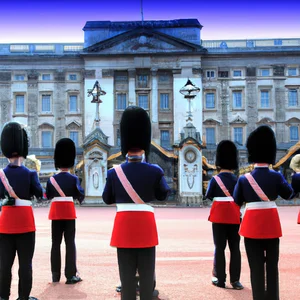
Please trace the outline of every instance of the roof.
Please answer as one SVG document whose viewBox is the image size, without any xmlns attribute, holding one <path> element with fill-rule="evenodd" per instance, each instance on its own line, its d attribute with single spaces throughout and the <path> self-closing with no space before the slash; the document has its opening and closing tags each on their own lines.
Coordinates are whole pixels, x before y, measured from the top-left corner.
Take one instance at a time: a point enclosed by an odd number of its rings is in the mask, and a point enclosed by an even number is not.
<svg viewBox="0 0 300 300">
<path fill-rule="evenodd" d="M 118 21 L 114 22 L 110 21 L 87 21 L 83 29 L 84 31 L 87 30 L 103 28 L 112 29 L 120 29 L 124 30 L 128 29 L 129 30 L 140 27 L 149 28 L 162 28 L 185 27 L 196 27 L 201 28 L 203 27 L 197 19 L 177 19 L 173 20 L 158 20 L 136 21 Z"/>
</svg>

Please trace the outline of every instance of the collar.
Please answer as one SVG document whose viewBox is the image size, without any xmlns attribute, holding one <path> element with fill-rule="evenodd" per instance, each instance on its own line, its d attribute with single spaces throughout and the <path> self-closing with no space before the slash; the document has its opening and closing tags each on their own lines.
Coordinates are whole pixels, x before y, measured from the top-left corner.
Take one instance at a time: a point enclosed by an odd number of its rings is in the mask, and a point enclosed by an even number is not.
<svg viewBox="0 0 300 300">
<path fill-rule="evenodd" d="M 265 163 L 256 163 L 255 165 L 254 163 L 254 168 L 269 168 L 269 164 Z"/>
</svg>

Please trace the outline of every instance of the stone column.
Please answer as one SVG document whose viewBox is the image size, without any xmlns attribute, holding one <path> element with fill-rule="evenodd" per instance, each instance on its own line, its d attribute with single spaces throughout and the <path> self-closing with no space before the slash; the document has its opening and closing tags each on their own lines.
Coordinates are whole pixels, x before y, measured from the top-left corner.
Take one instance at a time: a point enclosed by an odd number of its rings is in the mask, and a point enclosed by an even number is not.
<svg viewBox="0 0 300 300">
<path fill-rule="evenodd" d="M 151 70 L 151 89 L 152 87 L 151 96 L 151 112 L 150 112 L 152 124 L 152 140 L 153 140 L 157 143 L 161 142 L 160 141 L 160 136 L 158 120 L 158 84 L 157 73 L 157 69 L 153 68 Z"/>
<path fill-rule="evenodd" d="M 219 132 L 220 140 L 225 139 L 231 139 L 230 127 L 229 122 L 229 92 L 228 81 L 226 80 L 222 80 L 221 78 L 220 82 L 221 86 L 220 94 L 221 104 L 221 111 L 222 113 L 221 118 L 222 122 L 222 126 L 219 127 L 220 133 Z"/>
<path fill-rule="evenodd" d="M 1 128 L 6 122 L 10 121 L 12 114 L 12 106 L 14 99 L 11 100 L 11 72 L 0 72 L 0 101 L 1 99 L 0 106 L 0 120 Z"/>
<path fill-rule="evenodd" d="M 246 105 L 247 125 L 247 136 L 257 127 L 256 124 L 258 120 L 258 106 L 256 80 L 250 78 L 249 80 L 247 77 L 246 82 Z"/>
<path fill-rule="evenodd" d="M 274 96 L 275 98 L 274 105 L 276 125 L 276 135 L 277 143 L 287 142 L 285 135 L 285 127 L 286 127 L 285 123 L 286 119 L 285 102 L 285 79 L 274 79 L 274 89 L 275 91 Z"/>
<path fill-rule="evenodd" d="M 28 125 L 30 132 L 30 147 L 39 148 L 39 144 L 38 123 L 38 118 L 39 112 L 38 114 L 39 102 L 38 82 L 38 78 L 39 74 L 35 71 L 34 71 L 28 74 L 27 93 L 28 91 Z"/>
<path fill-rule="evenodd" d="M 129 84 L 129 94 L 128 105 L 137 105 L 136 100 L 135 84 L 136 70 L 134 69 L 130 69 L 128 70 Z"/>
<path fill-rule="evenodd" d="M 53 94 L 53 113 L 55 117 L 55 133 L 54 144 L 60 139 L 67 136 L 66 133 L 66 107 L 65 103 L 66 95 L 66 89 L 65 76 L 66 76 L 65 72 L 57 71 L 56 70 L 55 77 L 55 82 Z"/>
</svg>

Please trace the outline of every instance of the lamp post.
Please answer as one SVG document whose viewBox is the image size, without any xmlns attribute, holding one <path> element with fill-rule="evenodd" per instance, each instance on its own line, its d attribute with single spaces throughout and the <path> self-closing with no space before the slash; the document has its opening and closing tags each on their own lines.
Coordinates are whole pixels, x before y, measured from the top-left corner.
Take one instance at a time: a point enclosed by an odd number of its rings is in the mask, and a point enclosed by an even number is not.
<svg viewBox="0 0 300 300">
<path fill-rule="evenodd" d="M 98 81 L 96 81 L 92 89 L 88 89 L 88 97 L 91 96 L 93 97 L 91 103 L 96 103 L 96 111 L 95 118 L 94 122 L 96 126 L 99 126 L 100 121 L 99 104 L 103 102 L 100 98 L 100 96 L 102 96 L 106 94 L 107 93 L 103 90 L 102 90 Z"/>
<path fill-rule="evenodd" d="M 181 88 L 180 91 L 181 94 L 185 96 L 183 97 L 188 100 L 189 105 L 189 109 L 187 113 L 187 120 L 185 121 L 192 121 L 191 103 L 191 99 L 192 101 L 200 91 L 200 88 L 196 86 L 192 83 L 190 79 L 188 79 L 188 80 L 184 87 Z"/>
</svg>

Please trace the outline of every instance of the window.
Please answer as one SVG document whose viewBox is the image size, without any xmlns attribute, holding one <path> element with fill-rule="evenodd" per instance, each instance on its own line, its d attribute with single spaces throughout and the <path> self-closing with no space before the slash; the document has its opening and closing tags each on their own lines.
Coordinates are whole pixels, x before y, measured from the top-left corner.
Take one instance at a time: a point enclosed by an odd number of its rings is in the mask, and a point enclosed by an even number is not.
<svg viewBox="0 0 300 300">
<path fill-rule="evenodd" d="M 69 111 L 72 112 L 77 112 L 78 109 L 77 104 L 78 103 L 77 100 L 77 95 L 70 95 L 69 98 Z"/>
<path fill-rule="evenodd" d="M 206 98 L 205 96 L 206 101 L 205 105 L 207 109 L 211 109 L 215 108 L 215 94 L 213 93 L 206 93 Z"/>
<path fill-rule="evenodd" d="M 270 70 L 268 69 L 261 69 L 260 71 L 260 75 L 263 76 L 270 76 Z"/>
<path fill-rule="evenodd" d="M 42 112 L 51 112 L 51 95 L 42 95 Z"/>
<path fill-rule="evenodd" d="M 52 132 L 50 131 L 42 131 L 42 148 L 51 148 L 52 146 Z"/>
<path fill-rule="evenodd" d="M 126 94 L 124 93 L 118 93 L 117 96 L 117 109 L 120 110 L 125 110 L 126 108 Z"/>
<path fill-rule="evenodd" d="M 25 75 L 23 74 L 16 74 L 14 77 L 15 80 L 18 81 L 24 81 L 25 79 Z"/>
<path fill-rule="evenodd" d="M 139 106 L 146 110 L 149 108 L 148 98 L 148 94 L 139 94 L 138 97 L 138 106 Z"/>
<path fill-rule="evenodd" d="M 240 70 L 234 70 L 233 73 L 233 77 L 241 77 L 242 75 L 242 71 Z"/>
<path fill-rule="evenodd" d="M 161 146 L 167 148 L 171 147 L 170 146 L 170 134 L 168 130 L 161 130 Z"/>
<path fill-rule="evenodd" d="M 15 108 L 16 113 L 24 113 L 25 111 L 25 99 L 24 95 L 16 95 L 16 110 Z"/>
<path fill-rule="evenodd" d="M 288 76 L 297 76 L 297 69 L 295 68 L 288 68 Z"/>
<path fill-rule="evenodd" d="M 269 108 L 270 106 L 270 102 L 269 91 L 263 90 L 260 93 L 260 97 L 261 101 L 260 106 L 262 108 Z"/>
<path fill-rule="evenodd" d="M 49 74 L 42 74 L 42 79 L 43 81 L 47 81 L 51 80 L 51 75 Z"/>
<path fill-rule="evenodd" d="M 73 80 L 76 81 L 77 79 L 77 74 L 69 74 L 69 80 Z"/>
<path fill-rule="evenodd" d="M 234 130 L 234 142 L 235 142 L 241 145 L 243 144 L 243 128 L 241 127 L 235 127 Z"/>
<path fill-rule="evenodd" d="M 78 131 L 70 131 L 69 133 L 69 137 L 74 143 L 77 148 L 79 144 L 79 135 Z"/>
<path fill-rule="evenodd" d="M 215 128 L 206 128 L 206 143 L 209 144 L 216 144 L 215 133 Z"/>
<path fill-rule="evenodd" d="M 290 129 L 290 141 L 298 141 L 299 139 L 299 130 L 298 126 L 291 126 Z"/>
<path fill-rule="evenodd" d="M 168 110 L 169 108 L 169 94 L 167 93 L 161 93 L 160 96 L 160 109 L 163 110 Z"/>
<path fill-rule="evenodd" d="M 138 75 L 138 88 L 147 88 L 148 86 L 148 75 Z"/>
<path fill-rule="evenodd" d="M 215 78 L 215 71 L 213 70 L 209 70 L 207 71 L 206 72 L 206 77 L 209 78 Z"/>
<path fill-rule="evenodd" d="M 292 107 L 293 106 L 297 106 L 298 104 L 297 94 L 297 90 L 295 89 L 290 89 L 288 92 L 288 106 Z"/>
<path fill-rule="evenodd" d="M 233 91 L 232 96 L 233 94 L 233 108 L 242 108 L 242 91 Z"/>
</svg>

